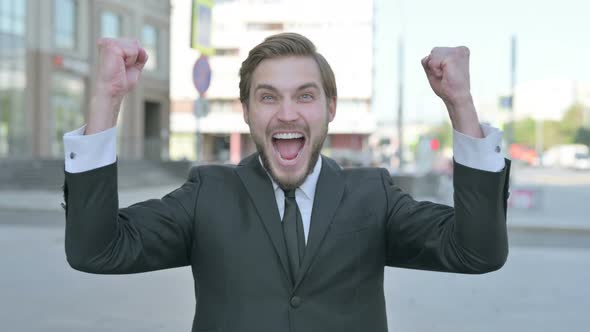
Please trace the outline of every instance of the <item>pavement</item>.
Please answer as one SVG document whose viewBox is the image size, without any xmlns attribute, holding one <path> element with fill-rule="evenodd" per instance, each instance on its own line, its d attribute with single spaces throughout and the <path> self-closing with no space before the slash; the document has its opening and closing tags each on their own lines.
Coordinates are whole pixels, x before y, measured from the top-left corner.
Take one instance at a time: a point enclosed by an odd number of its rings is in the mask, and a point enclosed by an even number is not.
<svg viewBox="0 0 590 332">
<path fill-rule="evenodd" d="M 97 275 L 78 272 L 68 266 L 64 252 L 64 223 L 63 212 L 34 211 L 0 211 L 0 219 L 13 222 L 0 224 L 0 331 L 50 332 L 149 331 L 189 331 L 195 310 L 194 283 L 190 267 L 127 275 Z M 505 266 L 497 272 L 481 275 L 466 275 L 392 268 L 385 268 L 384 291 L 389 329 L 396 332 L 499 332 L 587 332 L 590 325 L 590 289 L 587 285 L 590 278 L 590 237 L 580 238 L 578 245 L 573 245 L 572 237 L 552 232 L 519 238 L 511 234 L 510 256 Z"/>
<path fill-rule="evenodd" d="M 59 211 L 63 210 L 60 203 L 64 203 L 62 189 L 50 190 L 45 189 L 31 190 L 14 190 L 0 190 L 0 210 L 14 210 L 37 211 Z M 125 207 L 137 202 L 149 199 L 160 198 L 172 191 L 181 186 L 182 182 L 176 184 L 172 184 L 146 187 L 122 189 L 119 190 L 119 203 L 121 207 Z"/>
<path fill-rule="evenodd" d="M 586 332 L 590 323 L 590 288 L 586 286 L 590 277 L 590 259 L 590 220 L 585 202 L 590 202 L 590 174 L 548 169 L 513 169 L 512 192 L 508 214 L 510 256 L 505 266 L 500 271 L 478 276 L 386 268 L 384 287 L 389 330 L 420 332 L 516 331 L 520 332 L 555 331 Z M 0 314 L 1 330 L 34 332 L 57 331 L 189 331 L 194 312 L 194 283 L 188 267 L 130 275 L 105 276 L 81 273 L 68 267 L 64 254 L 62 194 L 59 188 L 54 189 L 0 190 Z M 161 197 L 179 187 L 184 180 L 178 179 L 165 184 L 119 188 L 120 207 L 124 207 L 139 201 Z M 447 183 L 437 195 L 415 197 L 420 200 L 450 203 L 452 197 Z"/>
<path fill-rule="evenodd" d="M 587 208 L 580 202 L 590 202 L 590 172 L 583 173 L 559 169 L 542 169 L 515 167 L 512 172 L 513 176 L 510 204 L 508 212 L 508 226 L 517 229 L 525 229 L 590 232 L 590 219 L 587 215 Z M 62 211 L 63 194 L 59 188 L 53 190 L 43 189 L 0 189 L 0 210 L 33 211 Z M 160 198 L 182 185 L 183 179 L 169 180 L 166 184 L 126 188 L 119 188 L 119 199 L 120 207 L 125 207 L 137 202 L 149 199 Z M 445 190 L 429 196 L 415 197 L 419 200 L 425 200 L 452 205 L 452 184 L 447 183 L 441 185 Z"/>
</svg>

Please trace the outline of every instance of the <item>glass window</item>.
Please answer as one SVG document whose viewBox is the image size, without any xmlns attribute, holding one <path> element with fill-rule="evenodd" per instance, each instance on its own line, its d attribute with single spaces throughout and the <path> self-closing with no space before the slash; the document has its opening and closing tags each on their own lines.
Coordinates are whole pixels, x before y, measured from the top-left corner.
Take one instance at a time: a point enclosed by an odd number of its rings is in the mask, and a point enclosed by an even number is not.
<svg viewBox="0 0 590 332">
<path fill-rule="evenodd" d="M 15 36 L 24 36 L 25 30 L 25 23 L 26 1 L 18 0 L 0 0 L 0 34 L 5 34 Z"/>
<path fill-rule="evenodd" d="M 84 124 L 85 94 L 85 85 L 83 79 L 75 76 L 62 73 L 54 73 L 52 79 L 52 84 L 51 105 L 53 117 L 52 125 L 53 127 L 51 140 L 52 144 L 51 152 L 53 157 L 63 158 L 63 135 L 67 132 L 78 128 Z"/>
<path fill-rule="evenodd" d="M 284 24 L 280 22 L 248 22 L 247 25 L 247 29 L 250 30 L 277 30 L 281 31 L 284 30 Z"/>
<path fill-rule="evenodd" d="M 14 156 L 13 157 L 26 155 L 29 151 L 27 143 L 29 138 L 28 128 L 25 124 L 24 88 L 18 88 L 6 89 L 0 87 L 0 157 Z"/>
<path fill-rule="evenodd" d="M 143 26 L 142 37 L 142 45 L 148 54 L 148 61 L 145 66 L 145 69 L 149 71 L 156 71 L 159 63 L 158 40 L 159 37 L 157 28 L 152 25 L 147 24 Z"/>
<path fill-rule="evenodd" d="M 72 50 L 76 47 L 77 33 L 76 34 L 77 29 L 78 5 L 76 0 L 55 0 L 54 5 L 54 28 L 55 46 L 59 48 Z"/>
<path fill-rule="evenodd" d="M 119 38 L 122 34 L 122 20 L 121 16 L 114 13 L 110 11 L 104 11 L 101 16 L 101 37 L 112 38 Z"/>
<path fill-rule="evenodd" d="M 30 153 L 29 139 L 30 135 L 30 128 L 26 124 L 25 103 L 26 73 L 25 26 L 26 1 L 18 0 L 0 0 L 0 157 L 21 157 Z"/>
</svg>

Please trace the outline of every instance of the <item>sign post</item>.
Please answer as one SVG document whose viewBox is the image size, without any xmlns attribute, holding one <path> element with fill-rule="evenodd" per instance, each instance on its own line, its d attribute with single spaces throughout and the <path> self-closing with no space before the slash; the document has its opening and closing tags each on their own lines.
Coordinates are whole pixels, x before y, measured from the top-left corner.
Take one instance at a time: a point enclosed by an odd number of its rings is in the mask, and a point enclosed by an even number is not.
<svg viewBox="0 0 590 332">
<path fill-rule="evenodd" d="M 193 71 L 193 82 L 195 87 L 199 94 L 199 96 L 195 101 L 193 111 L 196 121 L 195 140 L 196 160 L 199 161 L 202 159 L 201 153 L 202 149 L 202 145 L 199 127 L 199 118 L 206 116 L 208 114 L 209 108 L 208 102 L 206 99 L 205 94 L 209 87 L 211 79 L 211 68 L 209 64 L 207 56 L 201 55 L 194 64 Z"/>
<path fill-rule="evenodd" d="M 192 0 L 191 27 L 191 36 L 190 44 L 191 48 L 198 50 L 201 55 L 194 64 L 193 71 L 193 83 L 199 94 L 198 100 L 195 100 L 193 112 L 196 120 L 195 144 L 196 154 L 196 158 L 199 162 L 202 156 L 200 156 L 202 143 L 199 131 L 199 118 L 206 116 L 209 110 L 209 106 L 205 96 L 206 91 L 209 87 L 211 79 L 211 69 L 208 59 L 214 52 L 211 41 L 212 11 L 215 0 Z"/>
<path fill-rule="evenodd" d="M 211 28 L 212 16 L 213 0 L 193 0 L 192 3 L 191 37 L 191 48 L 198 50 L 201 54 L 211 56 L 214 50 L 211 44 Z"/>
</svg>

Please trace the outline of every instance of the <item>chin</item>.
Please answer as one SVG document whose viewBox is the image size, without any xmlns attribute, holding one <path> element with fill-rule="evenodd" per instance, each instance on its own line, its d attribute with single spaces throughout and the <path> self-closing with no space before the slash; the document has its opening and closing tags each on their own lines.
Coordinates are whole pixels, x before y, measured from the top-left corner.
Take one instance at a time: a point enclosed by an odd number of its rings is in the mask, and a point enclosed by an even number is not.
<svg viewBox="0 0 590 332">
<path fill-rule="evenodd" d="M 306 131 L 288 130 L 276 131 L 269 134 L 265 140 L 257 139 L 255 135 L 252 135 L 264 166 L 274 181 L 283 189 L 291 189 L 299 187 L 313 170 L 318 159 L 327 131 L 327 126 L 325 132 L 322 136 L 313 139 Z M 287 142 L 288 148 L 285 145 L 279 146 Z"/>
<path fill-rule="evenodd" d="M 291 160 L 287 163 L 283 162 L 272 146 L 269 153 L 268 149 L 263 149 L 259 146 L 257 146 L 263 165 L 275 182 L 283 189 L 287 190 L 299 187 L 305 180 L 312 171 L 319 157 L 319 150 L 311 153 L 308 151 L 300 151 L 298 156 L 293 160 Z"/>
<path fill-rule="evenodd" d="M 294 160 L 285 161 L 280 159 L 280 155 L 272 150 L 270 157 L 263 153 L 262 157 L 263 163 L 265 167 L 269 172 L 274 181 L 283 189 L 287 190 L 297 188 L 304 182 L 308 174 L 312 172 L 313 166 L 310 166 L 310 156 L 303 156 L 301 152 L 299 154 Z"/>
</svg>

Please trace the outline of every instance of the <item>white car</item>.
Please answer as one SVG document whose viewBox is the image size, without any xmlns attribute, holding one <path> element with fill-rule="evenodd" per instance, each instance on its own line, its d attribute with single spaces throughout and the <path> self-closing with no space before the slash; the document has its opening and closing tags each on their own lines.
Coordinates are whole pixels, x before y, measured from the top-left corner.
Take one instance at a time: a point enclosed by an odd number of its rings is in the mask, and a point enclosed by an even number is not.
<svg viewBox="0 0 590 332">
<path fill-rule="evenodd" d="M 583 160 L 590 152 L 588 146 L 581 144 L 568 144 L 566 145 L 558 145 L 551 148 L 544 153 L 542 157 L 542 164 L 545 166 L 555 167 L 576 168 L 583 167 L 585 162 Z M 581 160 L 579 166 L 575 165 Z"/>
<path fill-rule="evenodd" d="M 586 153 L 579 153 L 575 155 L 574 160 L 572 164 L 572 167 L 577 170 L 590 170 L 590 154 Z"/>
</svg>

